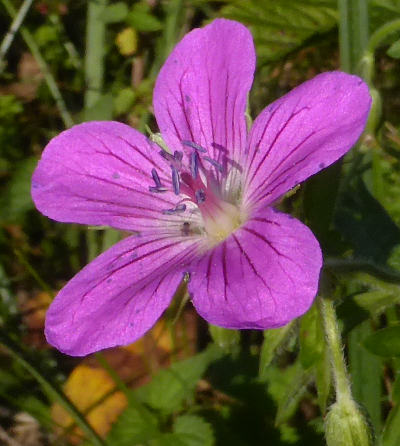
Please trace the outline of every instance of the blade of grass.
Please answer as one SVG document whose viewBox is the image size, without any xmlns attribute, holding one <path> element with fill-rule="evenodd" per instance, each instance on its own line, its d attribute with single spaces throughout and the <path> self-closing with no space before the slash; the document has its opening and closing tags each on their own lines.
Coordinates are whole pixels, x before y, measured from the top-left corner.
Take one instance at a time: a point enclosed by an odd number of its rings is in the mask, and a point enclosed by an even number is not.
<svg viewBox="0 0 400 446">
<path fill-rule="evenodd" d="M 22 26 L 20 30 L 22 36 L 25 42 L 39 66 L 44 76 L 46 83 L 59 111 L 61 117 L 64 123 L 67 128 L 73 126 L 73 120 L 67 108 L 56 81 L 49 68 L 46 62 L 40 53 L 39 48 L 30 32 Z M 1 0 L 7 12 L 13 20 L 17 17 L 17 13 L 11 2 L 8 0 Z"/>
<path fill-rule="evenodd" d="M 85 434 L 93 446 L 107 446 L 106 442 L 100 438 L 77 408 L 62 391 L 58 386 L 50 381 L 41 373 L 39 369 L 16 342 L 11 338 L 2 330 L 0 330 L 0 341 L 7 349 L 12 357 L 22 365 L 37 381 L 41 386 L 45 392 L 51 399 L 55 401 L 67 411 L 74 420 L 76 424 Z"/>
</svg>

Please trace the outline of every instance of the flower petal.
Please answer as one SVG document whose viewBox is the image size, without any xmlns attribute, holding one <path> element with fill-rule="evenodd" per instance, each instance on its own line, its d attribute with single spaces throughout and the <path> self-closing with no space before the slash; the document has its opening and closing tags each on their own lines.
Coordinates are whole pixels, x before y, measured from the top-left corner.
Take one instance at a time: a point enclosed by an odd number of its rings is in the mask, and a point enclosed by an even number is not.
<svg viewBox="0 0 400 446">
<path fill-rule="evenodd" d="M 194 305 L 201 316 L 211 323 L 223 327 L 237 329 L 255 328 L 260 329 L 274 328 L 284 325 L 308 310 L 317 292 L 322 259 L 321 251 L 318 243 L 310 230 L 297 220 L 272 208 L 268 208 L 249 219 L 247 223 L 209 253 L 194 262 L 189 269 L 191 275 L 189 286 Z"/>
<path fill-rule="evenodd" d="M 197 239 L 186 237 L 138 237 L 132 236 L 121 241 L 98 257 L 77 274 L 58 294 L 47 312 L 45 332 L 48 342 L 64 353 L 76 356 L 82 356 L 106 348 L 133 342 L 151 328 L 169 304 L 183 276 L 185 266 L 197 253 Z"/>
<path fill-rule="evenodd" d="M 264 205 L 270 204 L 299 183 L 334 162 L 348 151 L 357 140 L 364 129 L 371 103 L 368 87 L 359 77 L 339 72 L 328 72 L 317 76 L 296 88 L 266 108 L 255 121 L 250 136 L 244 201 L 250 204 L 260 203 Z"/>
<path fill-rule="evenodd" d="M 238 162 L 240 152 L 245 149 L 246 133 L 245 111 L 248 93 L 252 84 L 255 65 L 255 53 L 252 37 L 248 29 L 239 23 L 224 19 L 218 19 L 202 29 L 196 29 L 186 35 L 169 56 L 160 72 L 155 86 L 153 103 L 155 115 L 162 134 L 168 145 L 174 149 L 180 149 L 182 141 L 186 140 L 194 142 L 206 148 L 210 157 L 218 161 L 222 147 L 212 147 L 213 142 L 230 151 L 234 159 Z"/>
<path fill-rule="evenodd" d="M 161 167 L 166 165 L 146 137 L 128 126 L 117 122 L 89 122 L 75 126 L 52 139 L 45 149 L 32 178 L 32 196 L 36 206 L 44 215 L 59 221 L 95 225 L 107 225 L 119 229 L 138 230 L 159 226 L 165 222 L 169 222 L 171 218 L 162 214 L 162 210 L 175 207 L 176 198 L 172 192 L 160 193 L 149 193 L 149 186 L 154 186 L 151 172 L 155 167 L 162 183 L 172 189 L 169 171 Z"/>
</svg>

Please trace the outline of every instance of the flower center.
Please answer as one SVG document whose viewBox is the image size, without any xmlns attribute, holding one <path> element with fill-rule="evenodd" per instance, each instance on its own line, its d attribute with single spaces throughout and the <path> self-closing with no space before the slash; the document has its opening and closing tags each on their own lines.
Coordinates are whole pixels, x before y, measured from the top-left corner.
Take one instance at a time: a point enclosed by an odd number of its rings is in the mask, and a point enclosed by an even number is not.
<svg viewBox="0 0 400 446">
<path fill-rule="evenodd" d="M 182 141 L 183 151 L 176 151 L 172 154 L 162 149 L 159 153 L 169 164 L 171 171 L 171 182 L 174 193 L 181 198 L 174 208 L 162 210 L 164 214 L 170 215 L 181 214 L 184 220 L 188 211 L 200 213 L 202 222 L 201 227 L 195 229 L 195 232 L 202 232 L 206 234 L 211 245 L 218 244 L 226 238 L 244 222 L 247 216 L 240 210 L 238 195 L 232 183 L 227 181 L 230 172 L 234 169 L 236 178 L 242 171 L 241 166 L 228 158 L 228 152 L 223 146 L 216 144 L 211 144 L 217 151 L 217 160 L 207 156 L 207 150 L 201 146 L 191 141 Z M 163 186 L 156 169 L 152 169 L 152 177 L 155 185 L 148 188 L 154 193 L 164 193 L 169 189 Z M 193 232 L 188 221 L 184 221 L 182 230 L 182 234 L 189 234 Z"/>
</svg>

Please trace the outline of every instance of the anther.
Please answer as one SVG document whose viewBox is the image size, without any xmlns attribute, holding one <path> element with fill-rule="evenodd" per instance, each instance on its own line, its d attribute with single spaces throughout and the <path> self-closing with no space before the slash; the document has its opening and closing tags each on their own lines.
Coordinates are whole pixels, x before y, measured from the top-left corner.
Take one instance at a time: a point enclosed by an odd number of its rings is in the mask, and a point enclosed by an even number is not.
<svg viewBox="0 0 400 446">
<path fill-rule="evenodd" d="M 185 211 L 186 210 L 186 206 L 185 204 L 181 204 L 172 209 L 168 209 L 162 210 L 162 213 L 165 215 L 173 215 L 177 213 L 181 213 Z"/>
<path fill-rule="evenodd" d="M 164 150 L 161 150 L 159 153 L 162 157 L 168 161 L 172 161 L 175 160 L 174 156 Z"/>
<path fill-rule="evenodd" d="M 152 177 L 157 188 L 161 187 L 162 186 L 161 183 L 159 176 L 155 168 L 154 167 L 151 171 Z"/>
<path fill-rule="evenodd" d="M 211 146 L 214 148 L 220 150 L 224 152 L 227 152 L 227 149 L 223 146 L 217 143 L 213 142 L 212 141 Z"/>
<path fill-rule="evenodd" d="M 174 159 L 178 161 L 181 161 L 183 157 L 183 152 L 179 151 L 174 151 Z"/>
<path fill-rule="evenodd" d="M 194 180 L 195 179 L 196 179 L 198 175 L 199 165 L 198 167 L 199 156 L 197 152 L 192 152 L 191 155 L 190 160 L 190 164 L 191 174 Z"/>
<path fill-rule="evenodd" d="M 195 193 L 195 197 L 197 204 L 199 204 L 203 203 L 206 199 L 206 195 L 204 190 L 202 189 L 197 189 Z"/>
<path fill-rule="evenodd" d="M 204 156 L 202 159 L 208 162 L 218 169 L 221 172 L 223 172 L 223 166 L 219 163 L 216 161 L 208 157 Z"/>
<path fill-rule="evenodd" d="M 168 189 L 164 187 L 158 187 L 150 186 L 149 189 L 150 192 L 157 193 L 163 193 L 168 191 Z"/>
<path fill-rule="evenodd" d="M 179 175 L 177 170 L 175 166 L 171 165 L 172 175 L 172 182 L 175 194 L 178 195 L 179 195 L 180 191 L 180 184 Z"/>
<path fill-rule="evenodd" d="M 201 146 L 195 143 L 190 141 L 185 140 L 180 142 L 186 146 L 190 147 L 198 151 L 203 153 L 207 152 L 207 150 Z"/>
</svg>

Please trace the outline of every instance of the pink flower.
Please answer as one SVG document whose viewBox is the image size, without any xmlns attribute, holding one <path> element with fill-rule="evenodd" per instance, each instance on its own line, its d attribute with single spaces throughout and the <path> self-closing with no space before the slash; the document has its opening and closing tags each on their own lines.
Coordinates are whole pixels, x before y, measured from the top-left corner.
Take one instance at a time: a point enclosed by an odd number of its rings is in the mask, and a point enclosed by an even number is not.
<svg viewBox="0 0 400 446">
<path fill-rule="evenodd" d="M 322 259 L 319 244 L 309 229 L 293 217 L 277 211 L 272 206 L 282 195 L 307 178 L 334 162 L 349 150 L 359 137 L 365 125 L 371 101 L 367 86 L 360 78 L 340 72 L 324 73 L 301 85 L 263 110 L 248 132 L 245 117 L 246 101 L 253 79 L 255 56 L 252 36 L 241 23 L 220 19 L 203 28 L 193 30 L 177 45 L 161 70 L 154 90 L 154 112 L 163 138 L 170 151 L 163 150 L 134 129 L 117 122 L 90 122 L 75 126 L 51 140 L 45 150 L 32 179 L 32 196 L 38 209 L 53 220 L 91 225 L 106 225 L 126 231 L 140 232 L 119 242 L 80 271 L 58 294 L 47 313 L 45 332 L 49 343 L 68 354 L 80 356 L 105 348 L 133 342 L 151 328 L 169 304 L 185 273 L 191 275 L 188 287 L 194 305 L 200 315 L 212 324 L 235 329 L 266 329 L 282 326 L 307 311 L 317 292 Z"/>
</svg>

